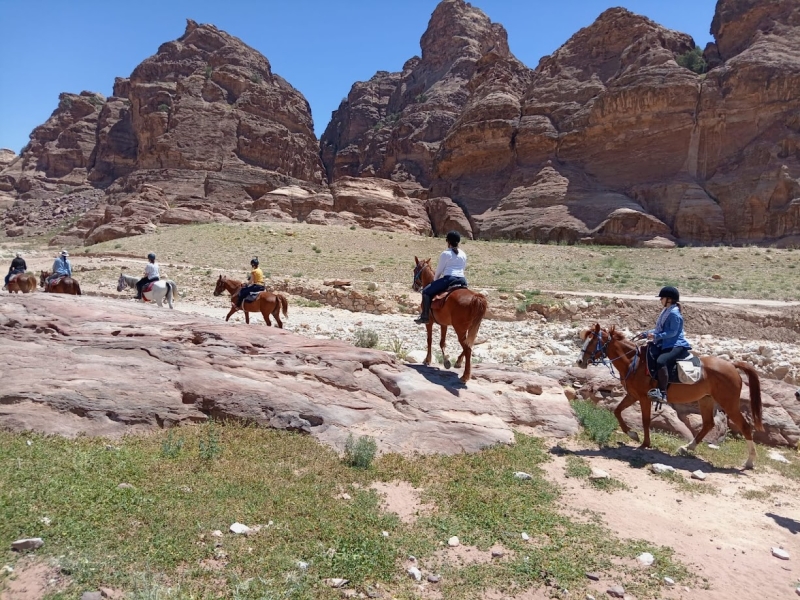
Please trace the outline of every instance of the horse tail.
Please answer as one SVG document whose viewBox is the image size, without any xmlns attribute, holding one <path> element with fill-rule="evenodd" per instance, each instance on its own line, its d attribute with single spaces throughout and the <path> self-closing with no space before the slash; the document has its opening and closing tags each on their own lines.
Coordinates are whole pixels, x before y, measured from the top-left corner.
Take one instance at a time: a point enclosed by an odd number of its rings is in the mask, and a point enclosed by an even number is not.
<svg viewBox="0 0 800 600">
<path fill-rule="evenodd" d="M 177 287 L 174 281 L 168 279 L 167 284 L 167 298 L 168 302 L 172 302 L 172 301 L 176 300 L 177 292 Z"/>
<path fill-rule="evenodd" d="M 75 280 L 73 279 L 72 281 L 73 285 L 76 295 L 82 295 L 82 294 L 79 283 Z"/>
<path fill-rule="evenodd" d="M 288 309 L 288 302 L 286 298 L 286 297 L 281 294 L 276 294 L 279 300 L 280 306 L 284 317 L 288 317 L 287 311 Z"/>
<path fill-rule="evenodd" d="M 764 431 L 762 416 L 762 408 L 761 389 L 760 382 L 757 371 L 750 365 L 744 362 L 734 362 L 733 364 L 747 374 L 750 393 L 751 409 L 753 416 L 755 427 L 757 431 Z"/>
<path fill-rule="evenodd" d="M 482 294 L 476 294 L 473 297 L 470 303 L 470 311 L 472 316 L 467 335 L 467 345 L 471 348 L 473 347 L 478 331 L 481 322 L 488 308 L 488 303 L 486 297 Z"/>
</svg>

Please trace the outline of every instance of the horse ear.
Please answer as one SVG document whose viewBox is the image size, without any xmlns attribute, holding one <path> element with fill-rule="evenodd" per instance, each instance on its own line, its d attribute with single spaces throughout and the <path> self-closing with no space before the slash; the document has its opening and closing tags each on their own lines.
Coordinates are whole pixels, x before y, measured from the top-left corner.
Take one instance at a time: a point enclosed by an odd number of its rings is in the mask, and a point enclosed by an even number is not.
<svg viewBox="0 0 800 600">
<path fill-rule="evenodd" d="M 416 265 L 419 265 L 419 260 L 417 256 L 414 257 Z"/>
<path fill-rule="evenodd" d="M 599 334 L 600 330 L 601 330 L 601 326 L 597 323 L 594 328 L 595 333 L 598 334 Z"/>
<path fill-rule="evenodd" d="M 590 333 L 591 329 L 584 329 L 580 331 L 580 337 L 581 341 L 585 341 L 585 340 Z"/>
</svg>

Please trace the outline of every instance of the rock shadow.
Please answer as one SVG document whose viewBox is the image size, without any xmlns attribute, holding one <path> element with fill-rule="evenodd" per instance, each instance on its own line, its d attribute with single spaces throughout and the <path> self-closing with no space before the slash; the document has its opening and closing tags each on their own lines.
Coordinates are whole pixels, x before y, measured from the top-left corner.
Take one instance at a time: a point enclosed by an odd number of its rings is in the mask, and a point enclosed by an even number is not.
<svg viewBox="0 0 800 600">
<path fill-rule="evenodd" d="M 461 381 L 459 374 L 451 371 L 432 366 L 428 366 L 420 364 L 406 364 L 406 366 L 414 370 L 424 377 L 427 381 L 442 387 L 454 396 L 460 396 L 460 390 L 467 390 L 467 385 Z"/>
<path fill-rule="evenodd" d="M 785 517 L 772 513 L 767 512 L 764 516 L 770 517 L 778 525 L 786 529 L 791 533 L 797 535 L 800 531 L 800 521 L 791 518 Z"/>
</svg>

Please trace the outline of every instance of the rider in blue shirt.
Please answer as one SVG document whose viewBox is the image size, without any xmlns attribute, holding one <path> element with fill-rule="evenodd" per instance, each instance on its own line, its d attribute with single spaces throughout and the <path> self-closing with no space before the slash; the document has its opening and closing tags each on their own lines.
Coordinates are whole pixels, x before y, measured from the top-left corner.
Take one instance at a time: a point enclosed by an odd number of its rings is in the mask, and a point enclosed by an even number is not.
<svg viewBox="0 0 800 600">
<path fill-rule="evenodd" d="M 72 267 L 70 262 L 68 259 L 69 254 L 66 250 L 62 250 L 59 257 L 56 258 L 53 264 L 52 274 L 48 278 L 48 283 L 59 277 L 68 276 L 72 276 Z"/>
<path fill-rule="evenodd" d="M 684 327 L 684 321 L 681 311 L 679 291 L 675 287 L 667 286 L 662 288 L 658 296 L 661 300 L 663 308 L 657 320 L 655 328 L 643 333 L 652 342 L 649 346 L 649 352 L 656 359 L 658 388 L 651 389 L 648 393 L 648 397 L 655 402 L 667 402 L 667 389 L 669 378 L 669 369 L 676 361 L 689 357 L 691 346 L 685 338 Z"/>
</svg>

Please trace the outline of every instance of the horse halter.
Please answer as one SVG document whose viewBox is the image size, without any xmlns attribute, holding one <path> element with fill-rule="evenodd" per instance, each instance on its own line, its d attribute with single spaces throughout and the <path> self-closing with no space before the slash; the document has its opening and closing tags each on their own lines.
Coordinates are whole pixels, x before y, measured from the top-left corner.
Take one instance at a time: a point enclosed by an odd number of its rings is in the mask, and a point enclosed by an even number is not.
<svg viewBox="0 0 800 600">
<path fill-rule="evenodd" d="M 424 271 L 426 264 L 425 262 L 421 262 L 414 268 L 414 275 L 413 279 L 412 288 L 415 291 L 419 291 L 423 286 L 421 280 L 422 272 Z"/>
<path fill-rule="evenodd" d="M 603 331 L 601 330 L 598 332 L 591 330 L 588 334 L 582 348 L 582 356 L 585 355 L 592 338 L 597 338 L 597 342 L 591 356 L 588 361 L 591 365 L 605 364 L 608 359 L 607 352 L 608 347 L 611 342 L 611 335 L 605 343 L 603 343 Z"/>
</svg>

